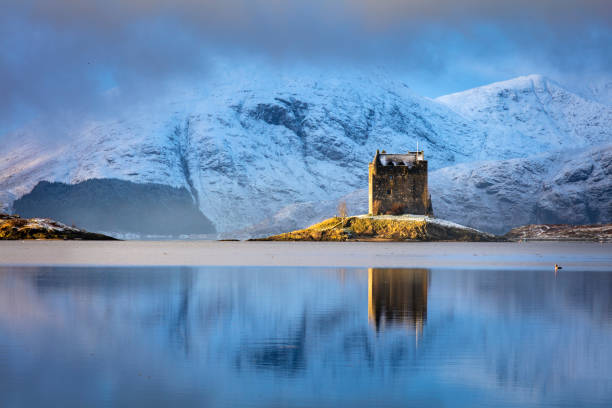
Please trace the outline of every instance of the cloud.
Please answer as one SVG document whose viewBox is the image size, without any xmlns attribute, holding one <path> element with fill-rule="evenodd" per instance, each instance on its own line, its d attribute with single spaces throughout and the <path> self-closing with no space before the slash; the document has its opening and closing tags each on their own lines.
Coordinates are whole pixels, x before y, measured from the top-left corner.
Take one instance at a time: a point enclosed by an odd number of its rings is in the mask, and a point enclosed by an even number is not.
<svg viewBox="0 0 612 408">
<path fill-rule="evenodd" d="M 172 81 L 187 81 L 205 78 L 211 55 L 255 54 L 276 61 L 304 59 L 313 63 L 383 64 L 408 76 L 412 73 L 427 73 L 431 78 L 444 77 L 443 83 L 477 81 L 479 70 L 469 72 L 469 66 L 500 65 L 499 71 L 521 74 L 523 69 L 567 71 L 573 74 L 584 72 L 604 72 L 612 70 L 611 50 L 612 4 L 607 0 L 517 0 L 513 1 L 455 0 L 91 0 L 84 1 L 63 0 L 0 0 L 3 11 L 0 17 L 0 123 L 45 113 L 84 111 L 109 108 L 104 97 L 111 88 L 120 89 L 125 101 L 155 92 L 160 93 Z"/>
</svg>

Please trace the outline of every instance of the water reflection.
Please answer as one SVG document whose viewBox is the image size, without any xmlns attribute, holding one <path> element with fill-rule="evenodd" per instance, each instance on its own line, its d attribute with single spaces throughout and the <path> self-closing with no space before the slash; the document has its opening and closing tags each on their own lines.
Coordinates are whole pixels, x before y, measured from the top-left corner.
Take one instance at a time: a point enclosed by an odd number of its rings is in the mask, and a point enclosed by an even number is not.
<svg viewBox="0 0 612 408">
<path fill-rule="evenodd" d="M 612 273 L 553 273 L 526 271 L 475 271 L 408 269 L 197 268 L 0 268 L 0 391 L 2 407 L 41 406 L 211 406 L 449 406 L 610 406 L 612 402 Z"/>
<path fill-rule="evenodd" d="M 307 331 L 307 324 L 305 316 L 303 315 L 300 323 L 296 330 L 287 337 L 279 339 L 269 339 L 263 343 L 247 349 L 247 361 L 256 367 L 293 375 L 306 368 L 305 359 L 305 350 Z M 237 363 L 241 364 L 241 359 L 237 358 Z"/>
<path fill-rule="evenodd" d="M 368 318 L 377 331 L 386 326 L 404 325 L 413 329 L 418 333 L 423 331 L 423 327 L 427 319 L 427 295 L 429 284 L 429 269 L 412 269 L 369 268 L 368 273 Z"/>
</svg>

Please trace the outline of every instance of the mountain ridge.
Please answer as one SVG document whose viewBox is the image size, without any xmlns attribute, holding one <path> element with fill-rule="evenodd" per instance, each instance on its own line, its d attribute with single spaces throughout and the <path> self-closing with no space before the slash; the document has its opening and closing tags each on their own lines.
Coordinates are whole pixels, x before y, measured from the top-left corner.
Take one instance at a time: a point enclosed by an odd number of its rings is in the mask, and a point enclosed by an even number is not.
<svg viewBox="0 0 612 408">
<path fill-rule="evenodd" d="M 517 93 L 526 110 L 517 110 L 512 97 L 485 94 L 483 111 L 481 119 L 457 111 L 457 105 L 447 98 L 433 100 L 415 95 L 403 82 L 352 73 L 336 77 L 308 72 L 296 77 L 276 77 L 263 71 L 247 82 L 237 71 L 190 95 L 128 110 L 119 119 L 78 122 L 64 133 L 74 135 L 71 140 L 47 148 L 35 132 L 24 129 L 18 131 L 26 142 L 14 149 L 0 153 L 0 199 L 9 203 L 27 193 L 41 180 L 56 181 L 73 184 L 93 178 L 116 178 L 137 183 L 158 183 L 188 190 L 204 215 L 211 219 L 219 232 L 233 231 L 259 223 L 291 203 L 335 200 L 367 185 L 367 164 L 377 148 L 395 151 L 413 150 L 418 145 L 425 150 L 432 169 L 487 159 L 496 160 L 525 157 L 560 148 L 547 139 L 576 147 L 609 141 L 612 137 L 612 108 L 557 90 L 550 121 L 559 120 L 567 109 L 558 107 L 566 101 L 577 113 L 599 113 L 598 122 L 586 129 L 581 120 L 564 122 L 551 137 L 552 125 L 539 132 L 537 125 L 546 112 L 533 106 L 534 97 L 518 88 Z M 503 102 L 514 112 L 527 115 L 514 117 L 503 112 Z"/>
</svg>

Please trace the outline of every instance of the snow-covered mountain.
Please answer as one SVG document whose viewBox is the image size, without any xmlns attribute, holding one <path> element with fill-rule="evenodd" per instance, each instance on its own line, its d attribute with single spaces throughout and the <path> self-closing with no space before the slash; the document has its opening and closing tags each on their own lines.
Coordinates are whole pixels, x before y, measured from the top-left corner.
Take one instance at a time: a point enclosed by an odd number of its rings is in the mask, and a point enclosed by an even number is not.
<svg viewBox="0 0 612 408">
<path fill-rule="evenodd" d="M 65 129 L 50 131 L 29 126 L 11 135 L 10 140 L 19 141 L 0 150 L 0 198 L 6 206 L 29 191 L 41 180 L 75 183 L 92 178 L 117 178 L 139 183 L 157 183 L 188 188 L 204 214 L 211 219 L 220 233 L 235 230 L 259 223 L 289 204 L 337 199 L 367 185 L 367 165 L 376 150 L 403 151 L 416 148 L 417 144 L 425 150 L 432 169 L 475 161 L 526 157 L 553 149 L 582 147 L 610 141 L 612 137 L 612 108 L 577 96 L 550 81 L 540 77 L 526 77 L 433 100 L 416 95 L 404 84 L 381 75 L 347 72 L 334 74 L 306 70 L 283 75 L 262 69 L 245 72 L 235 69 L 211 74 L 206 86 L 195 87 L 182 95 L 168 96 L 154 103 L 126 108 L 118 119 L 67 124 Z M 58 133 L 67 134 L 63 142 L 48 143 Z"/>
<path fill-rule="evenodd" d="M 564 148 L 577 148 L 611 140 L 612 108 L 589 100 L 570 92 L 555 82 L 540 75 L 530 75 L 436 98 L 436 100 L 450 107 L 461 114 L 475 121 L 489 134 L 495 134 L 496 138 L 489 138 L 482 142 L 499 146 L 505 146 L 508 150 L 508 157 L 516 157 L 514 153 L 517 147 L 531 150 L 525 156 L 541 152 Z"/>
<path fill-rule="evenodd" d="M 605 105 L 612 106 L 612 81 L 607 78 L 602 78 L 598 80 L 589 81 L 585 84 L 581 84 L 576 88 L 576 92 L 584 96 L 588 99 L 596 101 Z"/>
<path fill-rule="evenodd" d="M 504 233 L 515 227 L 528 224 L 549 223 L 593 224 L 612 221 L 612 144 L 587 149 L 550 152 L 528 158 L 457 165 L 433 172 L 430 177 L 431 191 L 437 216 L 461 221 L 467 225 L 495 233 Z"/>
</svg>

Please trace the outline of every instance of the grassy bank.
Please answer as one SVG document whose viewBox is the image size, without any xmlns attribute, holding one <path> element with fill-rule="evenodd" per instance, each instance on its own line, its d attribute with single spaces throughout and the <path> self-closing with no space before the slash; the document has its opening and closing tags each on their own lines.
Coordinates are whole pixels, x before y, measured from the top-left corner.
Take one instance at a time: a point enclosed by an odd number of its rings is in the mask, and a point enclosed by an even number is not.
<svg viewBox="0 0 612 408">
<path fill-rule="evenodd" d="M 304 229 L 294 231 L 259 239 L 266 241 L 498 241 L 502 239 L 493 235 L 446 221 L 423 216 L 352 216 L 350 217 L 334 217 Z"/>
</svg>

